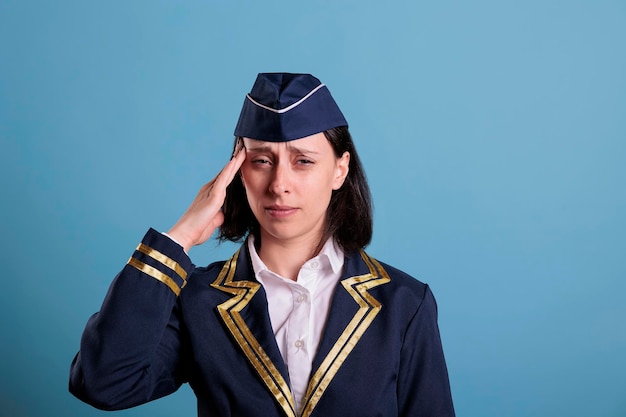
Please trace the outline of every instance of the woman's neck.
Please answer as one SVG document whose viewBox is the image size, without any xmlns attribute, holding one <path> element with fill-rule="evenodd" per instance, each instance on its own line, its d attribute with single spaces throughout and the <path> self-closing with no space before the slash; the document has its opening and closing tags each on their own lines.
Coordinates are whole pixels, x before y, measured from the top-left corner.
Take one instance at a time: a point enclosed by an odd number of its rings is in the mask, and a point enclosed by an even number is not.
<svg viewBox="0 0 626 417">
<path fill-rule="evenodd" d="M 310 240 L 294 241 L 282 241 L 274 239 L 270 236 L 262 235 L 261 242 L 261 247 L 257 250 L 260 258 L 269 270 L 283 277 L 296 281 L 299 272 L 303 264 L 318 254 L 320 249 L 319 241 L 311 242 Z"/>
</svg>

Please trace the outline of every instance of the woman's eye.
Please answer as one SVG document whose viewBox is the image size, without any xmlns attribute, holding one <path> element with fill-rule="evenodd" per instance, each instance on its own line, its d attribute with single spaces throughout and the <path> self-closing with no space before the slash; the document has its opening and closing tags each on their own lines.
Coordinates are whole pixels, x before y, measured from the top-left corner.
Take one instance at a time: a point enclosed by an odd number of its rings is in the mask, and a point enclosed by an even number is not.
<svg viewBox="0 0 626 417">
<path fill-rule="evenodd" d="M 264 158 L 256 158 L 251 161 L 255 164 L 263 165 L 265 164 L 269 164 L 270 162 L 268 159 Z"/>
</svg>

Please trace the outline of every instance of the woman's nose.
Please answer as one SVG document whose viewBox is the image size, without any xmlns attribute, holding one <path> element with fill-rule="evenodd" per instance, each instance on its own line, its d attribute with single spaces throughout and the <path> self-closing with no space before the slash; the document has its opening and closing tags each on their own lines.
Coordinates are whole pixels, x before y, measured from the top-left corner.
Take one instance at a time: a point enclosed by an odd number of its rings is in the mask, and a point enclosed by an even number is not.
<svg viewBox="0 0 626 417">
<path fill-rule="evenodd" d="M 278 195 L 288 193 L 290 192 L 290 181 L 289 168 L 284 165 L 286 164 L 278 163 L 274 167 L 272 180 L 270 184 L 269 190 L 273 193 Z"/>
</svg>

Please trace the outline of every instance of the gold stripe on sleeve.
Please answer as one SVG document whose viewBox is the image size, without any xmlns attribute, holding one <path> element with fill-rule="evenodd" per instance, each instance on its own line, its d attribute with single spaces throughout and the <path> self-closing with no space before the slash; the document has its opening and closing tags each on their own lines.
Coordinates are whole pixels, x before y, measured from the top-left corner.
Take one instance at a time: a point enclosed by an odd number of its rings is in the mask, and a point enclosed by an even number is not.
<svg viewBox="0 0 626 417">
<path fill-rule="evenodd" d="M 135 258 L 131 257 L 128 262 L 128 265 L 132 266 L 140 271 L 161 282 L 168 286 L 177 296 L 180 294 L 180 287 L 176 284 L 174 280 L 165 274 L 155 268 L 140 261 Z"/>
<path fill-rule="evenodd" d="M 143 253 L 156 260 L 174 271 L 185 281 L 187 277 L 187 273 L 177 262 L 165 255 L 159 251 L 141 243 L 140 243 L 137 248 L 138 251 Z"/>
</svg>

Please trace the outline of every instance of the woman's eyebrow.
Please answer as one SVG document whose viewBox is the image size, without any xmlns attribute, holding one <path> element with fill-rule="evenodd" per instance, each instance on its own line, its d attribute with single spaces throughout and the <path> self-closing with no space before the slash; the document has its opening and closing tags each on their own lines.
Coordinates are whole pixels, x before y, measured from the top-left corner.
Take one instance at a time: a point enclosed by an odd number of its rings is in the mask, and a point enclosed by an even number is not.
<svg viewBox="0 0 626 417">
<path fill-rule="evenodd" d="M 289 151 L 293 153 L 306 154 L 314 154 L 316 155 L 320 153 L 316 151 L 315 150 L 303 148 L 291 145 L 288 145 L 288 147 Z"/>
<path fill-rule="evenodd" d="M 272 150 L 270 146 L 266 146 L 260 145 L 262 146 L 255 146 L 253 145 L 249 147 L 246 147 L 246 151 L 249 152 L 272 152 Z"/>
</svg>

